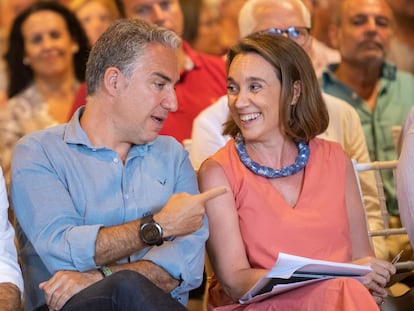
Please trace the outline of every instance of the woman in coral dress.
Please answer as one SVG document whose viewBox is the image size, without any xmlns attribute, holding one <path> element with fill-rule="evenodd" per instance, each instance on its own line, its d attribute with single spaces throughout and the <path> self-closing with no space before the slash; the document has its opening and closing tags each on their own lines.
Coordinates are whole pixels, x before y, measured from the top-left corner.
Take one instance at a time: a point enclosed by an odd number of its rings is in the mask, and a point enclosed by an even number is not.
<svg viewBox="0 0 414 311">
<path fill-rule="evenodd" d="M 204 162 L 199 172 L 200 187 L 202 191 L 221 185 L 229 186 L 231 191 L 208 202 L 206 206 L 210 229 L 210 237 L 207 244 L 207 249 L 215 274 L 209 288 L 209 307 L 215 310 L 347 310 L 377 310 L 387 293 L 384 287 L 396 270 L 390 263 L 375 258 L 368 239 L 365 218 L 351 162 L 338 144 L 314 137 L 325 130 L 328 123 L 328 116 L 310 60 L 303 50 L 291 40 L 280 36 L 254 34 L 242 40 L 230 50 L 228 57 L 228 95 L 231 120 L 225 125 L 225 132 L 234 137 L 221 150 Z M 322 260 L 365 265 L 369 265 L 372 269 L 361 282 L 351 278 L 337 278 L 314 283 L 253 303 L 241 304 L 237 301 L 262 277 L 271 269 L 280 252 Z"/>
</svg>

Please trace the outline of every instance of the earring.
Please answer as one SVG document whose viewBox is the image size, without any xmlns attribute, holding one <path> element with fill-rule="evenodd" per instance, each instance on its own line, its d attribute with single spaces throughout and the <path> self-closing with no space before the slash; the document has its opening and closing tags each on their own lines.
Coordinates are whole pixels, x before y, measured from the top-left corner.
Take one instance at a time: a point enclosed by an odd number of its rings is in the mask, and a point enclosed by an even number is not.
<svg viewBox="0 0 414 311">
<path fill-rule="evenodd" d="M 22 63 L 26 66 L 28 66 L 30 63 L 28 58 L 26 57 L 24 57 L 22 61 Z"/>
<path fill-rule="evenodd" d="M 74 45 L 72 48 L 73 55 L 74 54 L 76 54 L 79 50 L 79 49 L 78 45 Z"/>
</svg>

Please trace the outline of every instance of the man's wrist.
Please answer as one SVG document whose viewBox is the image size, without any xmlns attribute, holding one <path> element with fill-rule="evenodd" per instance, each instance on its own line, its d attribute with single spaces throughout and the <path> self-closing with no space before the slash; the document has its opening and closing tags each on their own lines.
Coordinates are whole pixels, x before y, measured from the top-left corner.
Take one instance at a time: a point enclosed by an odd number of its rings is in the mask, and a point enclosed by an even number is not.
<svg viewBox="0 0 414 311">
<path fill-rule="evenodd" d="M 101 274 L 103 277 L 104 278 L 111 276 L 113 273 L 111 269 L 107 266 L 103 266 L 99 268 L 98 269 L 98 270 Z"/>
<path fill-rule="evenodd" d="M 155 221 L 152 214 L 150 213 L 149 213 L 143 217 L 140 222 L 140 226 L 138 231 L 140 239 L 146 244 L 150 246 L 154 246 L 154 245 L 158 246 L 162 245 L 164 241 L 163 236 L 163 229 L 160 224 Z"/>
</svg>

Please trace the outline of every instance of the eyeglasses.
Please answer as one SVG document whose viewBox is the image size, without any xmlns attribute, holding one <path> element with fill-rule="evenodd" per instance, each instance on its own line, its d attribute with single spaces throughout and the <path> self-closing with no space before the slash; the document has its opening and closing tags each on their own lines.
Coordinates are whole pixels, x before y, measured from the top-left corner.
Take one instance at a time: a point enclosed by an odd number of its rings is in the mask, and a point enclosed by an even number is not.
<svg viewBox="0 0 414 311">
<path fill-rule="evenodd" d="M 310 34 L 310 28 L 306 27 L 297 27 L 293 26 L 286 29 L 275 28 L 271 28 L 261 31 L 257 32 L 262 34 L 281 35 L 286 34 L 287 36 L 298 44 L 301 45 L 305 44 L 309 38 Z"/>
</svg>

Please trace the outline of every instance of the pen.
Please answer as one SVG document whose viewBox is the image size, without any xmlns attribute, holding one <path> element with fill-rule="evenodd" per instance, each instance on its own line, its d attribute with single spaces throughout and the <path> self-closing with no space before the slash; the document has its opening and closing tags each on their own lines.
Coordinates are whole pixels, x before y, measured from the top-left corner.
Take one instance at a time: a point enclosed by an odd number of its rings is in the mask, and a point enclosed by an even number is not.
<svg viewBox="0 0 414 311">
<path fill-rule="evenodd" d="M 393 264 L 395 264 L 399 261 L 404 250 L 401 250 L 393 259 L 391 262 Z"/>
</svg>

